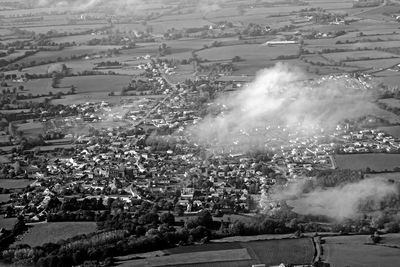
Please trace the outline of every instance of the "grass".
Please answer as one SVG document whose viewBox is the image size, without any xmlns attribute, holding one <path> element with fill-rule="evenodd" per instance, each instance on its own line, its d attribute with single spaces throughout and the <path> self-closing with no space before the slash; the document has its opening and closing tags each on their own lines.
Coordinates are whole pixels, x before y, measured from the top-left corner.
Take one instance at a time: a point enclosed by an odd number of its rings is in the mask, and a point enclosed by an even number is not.
<svg viewBox="0 0 400 267">
<path fill-rule="evenodd" d="M 0 194 L 0 204 L 2 202 L 6 202 L 10 200 L 10 195 L 8 194 Z"/>
<path fill-rule="evenodd" d="M 36 224 L 25 233 L 21 238 L 22 239 L 18 241 L 14 244 L 27 244 L 32 247 L 42 245 L 46 243 L 52 242 L 56 242 L 63 239 L 67 239 L 77 235 L 90 233 L 96 230 L 96 222 L 55 222 L 53 223 L 40 223 Z"/>
<path fill-rule="evenodd" d="M 249 239 L 243 242 L 237 241 L 231 242 L 215 242 L 199 245 L 186 246 L 169 249 L 156 254 L 159 256 L 149 255 L 144 257 L 147 259 L 127 261 L 122 261 L 120 266 L 164 266 L 168 265 L 175 266 L 216 266 L 220 267 L 231 266 L 249 266 L 263 263 L 268 266 L 282 263 L 295 264 L 304 264 L 311 263 L 314 255 L 314 247 L 311 238 L 304 238 L 300 239 L 290 239 L 268 240 L 256 241 Z M 131 255 L 119 258 L 120 260 L 132 258 L 139 255 L 133 254 Z M 238 237 L 242 241 L 244 237 Z"/>
<path fill-rule="evenodd" d="M 27 123 L 22 123 L 17 125 L 19 131 L 22 131 L 23 135 L 28 136 L 33 136 L 41 134 L 45 133 L 44 132 L 43 124 L 40 122 L 29 122 Z"/>
<path fill-rule="evenodd" d="M 324 260 L 332 265 L 330 266 L 341 266 L 364 267 L 373 267 L 377 266 L 386 267 L 397 266 L 400 259 L 400 254 L 398 249 L 375 245 L 368 245 L 364 244 L 368 241 L 368 236 L 339 236 L 337 237 L 330 237 L 324 238 L 326 242 L 323 246 L 323 256 Z"/>
<path fill-rule="evenodd" d="M 398 57 L 395 55 L 390 53 L 378 51 L 374 51 L 367 50 L 363 51 L 354 51 L 348 52 L 328 53 L 323 56 L 327 58 L 333 60 L 337 62 L 348 61 L 356 60 L 365 58 L 367 57 L 371 59 L 383 58 L 387 58 Z"/>
<path fill-rule="evenodd" d="M 28 185 L 32 183 L 32 181 L 31 180 L 23 179 L 0 179 L 0 187 L 5 188 L 11 189 L 24 188 Z"/>
<path fill-rule="evenodd" d="M 388 58 L 386 59 L 378 59 L 370 60 L 350 61 L 345 63 L 348 65 L 355 66 L 362 69 L 367 69 L 372 68 L 374 71 L 382 69 L 389 68 L 400 63 L 400 58 Z"/>
<path fill-rule="evenodd" d="M 17 220 L 17 218 L 1 218 L 0 221 L 0 228 L 4 228 L 8 230 L 11 230 L 16 222 Z"/>
<path fill-rule="evenodd" d="M 122 263 L 120 266 L 173 266 L 184 264 L 191 264 L 206 263 L 208 264 L 223 261 L 236 261 L 249 260 L 252 258 L 244 247 L 240 249 L 221 250 L 211 251 L 203 251 L 188 253 L 179 254 L 157 257 L 150 258 L 137 260 L 133 260 Z"/>
<path fill-rule="evenodd" d="M 371 170 L 378 171 L 386 171 L 384 170 L 392 171 L 396 167 L 400 167 L 400 154 L 395 154 L 373 153 L 367 154 L 358 154 L 336 155 L 335 158 L 338 167 L 342 169 L 365 170 L 368 166 Z"/>
<path fill-rule="evenodd" d="M 51 87 L 52 79 L 50 78 L 41 78 L 43 79 L 38 79 L 30 80 L 24 83 L 10 83 L 11 88 L 12 87 L 19 87 L 17 86 L 21 85 L 25 86 L 23 91 L 17 90 L 18 94 L 27 95 L 32 94 L 33 96 L 45 94 L 49 94 L 51 91 L 55 95 L 58 91 L 58 89 L 55 89 Z M 47 71 L 43 73 L 47 73 Z"/>
<path fill-rule="evenodd" d="M 381 127 L 378 129 L 382 130 L 387 133 L 396 138 L 400 138 L 400 126 L 389 126 L 385 127 Z"/>
<path fill-rule="evenodd" d="M 252 252 L 254 252 L 257 258 L 260 262 L 264 263 L 268 266 L 269 265 L 284 263 L 293 264 L 311 264 L 314 254 L 314 246 L 310 238 L 303 238 L 301 239 L 285 239 L 277 240 L 261 241 L 257 241 L 246 243 L 242 243 L 243 246 L 247 248 Z"/>
<path fill-rule="evenodd" d="M 83 93 L 104 92 L 120 92 L 122 88 L 127 86 L 131 80 L 130 76 L 101 75 L 96 75 L 94 76 L 88 76 L 68 77 L 64 78 L 61 82 L 60 87 L 69 87 L 73 84 L 76 88 L 76 93 L 79 94 Z"/>
<path fill-rule="evenodd" d="M 83 55 L 99 53 L 109 50 L 109 49 L 120 48 L 120 46 L 88 46 L 82 45 L 80 46 L 68 47 L 60 51 L 41 51 L 33 55 L 20 60 L 16 63 L 29 63 L 33 61 L 37 63 L 51 61 L 56 61 L 58 57 L 65 58 L 69 58 L 74 55 L 77 56 L 83 56 Z"/>
</svg>

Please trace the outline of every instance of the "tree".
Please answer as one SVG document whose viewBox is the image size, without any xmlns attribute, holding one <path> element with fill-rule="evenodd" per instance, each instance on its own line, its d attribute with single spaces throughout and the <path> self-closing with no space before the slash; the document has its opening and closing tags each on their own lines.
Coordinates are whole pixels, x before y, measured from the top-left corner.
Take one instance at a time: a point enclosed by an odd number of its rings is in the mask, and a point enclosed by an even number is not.
<svg viewBox="0 0 400 267">
<path fill-rule="evenodd" d="M 168 212 L 169 213 L 163 213 L 160 217 L 160 219 L 161 223 L 165 223 L 171 225 L 173 225 L 175 223 L 175 219 L 174 215 Z"/>
</svg>

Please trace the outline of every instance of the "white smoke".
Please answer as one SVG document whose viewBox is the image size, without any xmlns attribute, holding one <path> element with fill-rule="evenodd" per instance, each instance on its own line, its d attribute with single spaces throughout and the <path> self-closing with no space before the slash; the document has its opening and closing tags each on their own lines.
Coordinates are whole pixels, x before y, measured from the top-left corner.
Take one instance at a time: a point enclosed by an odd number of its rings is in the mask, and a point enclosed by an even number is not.
<svg viewBox="0 0 400 267">
<path fill-rule="evenodd" d="M 188 132 L 196 143 L 207 145 L 220 146 L 227 148 L 237 145 L 245 152 L 253 147 L 260 147 L 268 141 L 275 139 L 286 142 L 290 135 L 298 136 L 302 134 L 309 135 L 321 130 L 321 128 L 327 130 L 334 129 L 339 121 L 346 119 L 360 117 L 364 115 L 371 114 L 375 107 L 371 101 L 372 97 L 372 92 L 366 84 L 348 75 L 333 77 L 326 77 L 313 81 L 306 81 L 308 77 L 300 69 L 279 63 L 274 67 L 260 71 L 253 82 L 246 87 L 238 90 L 236 94 L 229 96 L 225 95 L 215 101 L 223 107 L 223 112 L 217 116 L 209 115 L 199 124 L 192 128 Z"/>
<path fill-rule="evenodd" d="M 306 194 L 302 193 L 304 184 L 302 181 L 290 184 L 283 190 L 272 192 L 266 197 L 265 195 L 260 202 L 261 206 L 268 210 L 269 204 L 272 199 L 276 201 L 287 201 L 289 205 L 294 207 L 294 212 L 306 215 L 323 215 L 340 221 L 344 219 L 350 219 L 359 217 L 363 212 L 358 209 L 363 202 L 368 201 L 375 204 L 379 208 L 379 202 L 391 194 L 398 194 L 397 188 L 383 179 L 366 179 L 355 183 L 351 183 L 332 188 L 318 189 Z"/>
</svg>

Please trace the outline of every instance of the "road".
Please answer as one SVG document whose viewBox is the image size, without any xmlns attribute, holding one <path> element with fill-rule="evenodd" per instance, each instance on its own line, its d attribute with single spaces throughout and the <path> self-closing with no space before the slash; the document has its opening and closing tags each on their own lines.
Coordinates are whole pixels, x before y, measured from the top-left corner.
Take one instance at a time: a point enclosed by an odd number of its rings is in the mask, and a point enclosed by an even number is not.
<svg viewBox="0 0 400 267">
<path fill-rule="evenodd" d="M 177 84 L 172 83 L 160 70 L 159 73 L 161 73 L 161 77 L 166 81 L 171 88 L 171 92 L 168 94 L 161 100 L 152 108 L 146 113 L 144 117 L 142 117 L 139 121 L 134 124 L 134 127 L 138 126 L 144 123 L 151 114 L 155 111 L 171 97 L 173 96 L 176 91 L 177 93 Z"/>
</svg>

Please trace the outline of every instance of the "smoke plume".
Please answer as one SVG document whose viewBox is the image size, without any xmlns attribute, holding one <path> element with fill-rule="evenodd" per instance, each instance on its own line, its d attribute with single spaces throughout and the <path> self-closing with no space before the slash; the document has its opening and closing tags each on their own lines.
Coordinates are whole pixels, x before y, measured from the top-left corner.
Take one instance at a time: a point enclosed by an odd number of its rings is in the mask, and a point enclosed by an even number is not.
<svg viewBox="0 0 400 267">
<path fill-rule="evenodd" d="M 290 206 L 294 207 L 294 212 L 306 215 L 323 215 L 336 220 L 340 221 L 344 219 L 353 219 L 359 217 L 363 212 L 359 206 L 367 201 L 371 205 L 375 205 L 379 210 L 380 206 L 379 203 L 386 197 L 392 194 L 398 194 L 397 188 L 383 179 L 366 179 L 355 183 L 350 183 L 332 188 L 321 189 L 317 189 L 307 194 L 303 194 L 304 181 L 300 181 L 287 185 L 287 187 L 281 190 L 276 190 L 263 196 L 260 203 L 266 212 L 271 207 L 270 203 L 277 201 L 287 201 Z"/>
<path fill-rule="evenodd" d="M 235 147 L 245 152 L 255 147 L 272 146 L 271 142 L 287 142 L 292 136 L 297 137 L 302 135 L 309 136 L 318 132 L 334 129 L 339 121 L 346 119 L 360 117 L 367 114 L 371 114 L 375 107 L 371 101 L 372 93 L 367 84 L 348 75 L 325 77 L 312 81 L 307 81 L 307 76 L 300 69 L 279 63 L 271 68 L 262 70 L 258 73 L 254 81 L 231 96 L 220 97 L 215 103 L 222 111 L 217 116 L 209 115 L 199 124 L 191 128 L 188 132 L 196 143 L 221 147 L 228 150 Z"/>
</svg>

